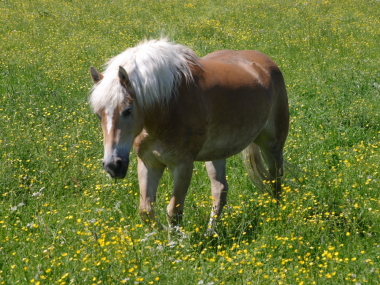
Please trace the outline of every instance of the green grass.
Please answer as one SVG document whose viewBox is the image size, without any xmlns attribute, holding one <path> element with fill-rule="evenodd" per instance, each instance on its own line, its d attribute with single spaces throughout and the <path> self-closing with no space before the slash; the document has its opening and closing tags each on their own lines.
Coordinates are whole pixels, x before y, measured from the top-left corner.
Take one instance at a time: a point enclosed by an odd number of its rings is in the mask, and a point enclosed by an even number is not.
<svg viewBox="0 0 380 285">
<path fill-rule="evenodd" d="M 6 1 L 0 1 L 0 195 L 0 284 L 373 284 L 380 284 L 380 194 L 379 190 L 380 140 L 380 44 L 380 2 L 375 0 L 341 1 L 240 0 L 236 1 L 120 1 L 45 0 L 29 1 Z M 88 71 L 90 65 L 100 67 L 106 60 L 145 38 L 156 38 L 168 34 L 172 40 L 191 47 L 201 56 L 218 49 L 254 49 L 264 52 L 275 60 L 283 71 L 288 88 L 291 116 L 291 128 L 285 155 L 288 161 L 302 170 L 298 181 L 286 175 L 284 200 L 279 207 L 268 196 L 258 192 L 248 180 L 239 155 L 228 161 L 229 201 L 218 228 L 219 239 L 204 237 L 211 205 L 210 188 L 203 164 L 196 164 L 185 208 L 184 228 L 186 237 L 155 233 L 142 224 L 137 212 L 139 194 L 136 171 L 136 155 L 132 154 L 130 170 L 125 180 L 113 182 L 101 169 L 102 149 L 102 135 L 98 121 L 86 103 L 91 83 Z M 163 222 L 172 184 L 170 175 L 165 173 L 159 191 L 157 210 Z"/>
</svg>

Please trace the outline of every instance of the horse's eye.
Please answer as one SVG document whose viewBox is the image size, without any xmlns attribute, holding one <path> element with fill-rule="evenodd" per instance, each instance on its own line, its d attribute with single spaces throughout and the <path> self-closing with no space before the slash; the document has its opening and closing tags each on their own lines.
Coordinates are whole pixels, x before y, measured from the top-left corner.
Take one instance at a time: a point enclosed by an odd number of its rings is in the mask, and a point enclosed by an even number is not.
<svg viewBox="0 0 380 285">
<path fill-rule="evenodd" d="M 130 107 L 126 108 L 126 109 L 122 111 L 122 116 L 126 117 L 130 115 L 132 111 L 132 107 Z"/>
</svg>

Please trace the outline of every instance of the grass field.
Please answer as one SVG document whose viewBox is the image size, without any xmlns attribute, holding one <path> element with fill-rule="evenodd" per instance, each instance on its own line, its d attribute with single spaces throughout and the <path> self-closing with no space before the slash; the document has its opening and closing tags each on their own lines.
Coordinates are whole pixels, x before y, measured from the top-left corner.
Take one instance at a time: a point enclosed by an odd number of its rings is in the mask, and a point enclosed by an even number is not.
<svg viewBox="0 0 380 285">
<path fill-rule="evenodd" d="M 104 1 L 94 0 L 32 0 L 18 1 L 2 0 L 0 4 L 0 250 L 0 284 L 380 284 L 380 111 L 380 2 L 376 0 L 328 0 L 309 1 L 303 0 L 169 1 L 127 0 Z M 107 59 L 146 38 L 156 38 L 168 34 L 172 40 L 190 47 L 201 56 L 218 49 L 255 49 L 266 53 L 276 61 L 282 70 L 287 84 L 291 115 L 291 128 L 285 155 L 288 161 L 302 170 L 297 179 L 287 173 L 283 201 L 278 207 L 270 197 L 257 191 L 247 178 L 240 156 L 232 157 L 228 163 L 229 201 L 218 227 L 219 238 L 204 237 L 211 206 L 210 189 L 204 165 L 197 162 L 186 203 L 183 228 L 187 236 L 170 236 L 166 233 L 152 231 L 140 221 L 137 210 L 139 194 L 136 171 L 136 155 L 132 154 L 130 170 L 126 179 L 118 181 L 111 180 L 102 169 L 102 133 L 96 116 L 92 114 L 87 102 L 91 82 L 88 71 L 90 64 L 100 69 Z M 161 220 L 165 220 L 165 210 L 171 191 L 171 177 L 166 172 L 160 185 L 157 209 Z"/>
</svg>

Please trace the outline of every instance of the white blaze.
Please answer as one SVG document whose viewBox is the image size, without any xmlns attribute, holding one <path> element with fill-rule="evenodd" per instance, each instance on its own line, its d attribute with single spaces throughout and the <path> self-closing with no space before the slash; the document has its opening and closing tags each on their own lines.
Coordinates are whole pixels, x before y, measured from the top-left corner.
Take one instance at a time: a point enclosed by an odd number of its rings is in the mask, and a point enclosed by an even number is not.
<svg viewBox="0 0 380 285">
<path fill-rule="evenodd" d="M 107 128 L 108 134 L 109 134 L 112 128 L 113 120 L 113 118 L 114 110 L 110 110 L 112 111 L 108 111 L 106 112 Z"/>
</svg>

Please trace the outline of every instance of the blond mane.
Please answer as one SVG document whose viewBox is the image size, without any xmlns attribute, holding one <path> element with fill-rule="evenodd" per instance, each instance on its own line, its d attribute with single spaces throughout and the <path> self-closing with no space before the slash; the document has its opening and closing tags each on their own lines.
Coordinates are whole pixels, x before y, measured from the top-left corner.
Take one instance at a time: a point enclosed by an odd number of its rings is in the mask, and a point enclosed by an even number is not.
<svg viewBox="0 0 380 285">
<path fill-rule="evenodd" d="M 165 38 L 158 40 L 143 41 L 135 47 L 129 48 L 120 54 L 109 60 L 103 73 L 104 77 L 98 84 L 93 87 L 90 98 L 90 103 L 95 112 L 103 108 L 110 109 L 114 109 L 125 100 L 125 92 L 119 80 L 118 75 L 119 66 L 122 66 L 127 72 L 139 106 L 145 109 L 157 103 L 167 103 L 176 92 L 183 77 L 189 82 L 193 79 L 189 64 L 198 64 L 199 59 L 192 50 L 184 46 L 171 43 Z"/>
</svg>

